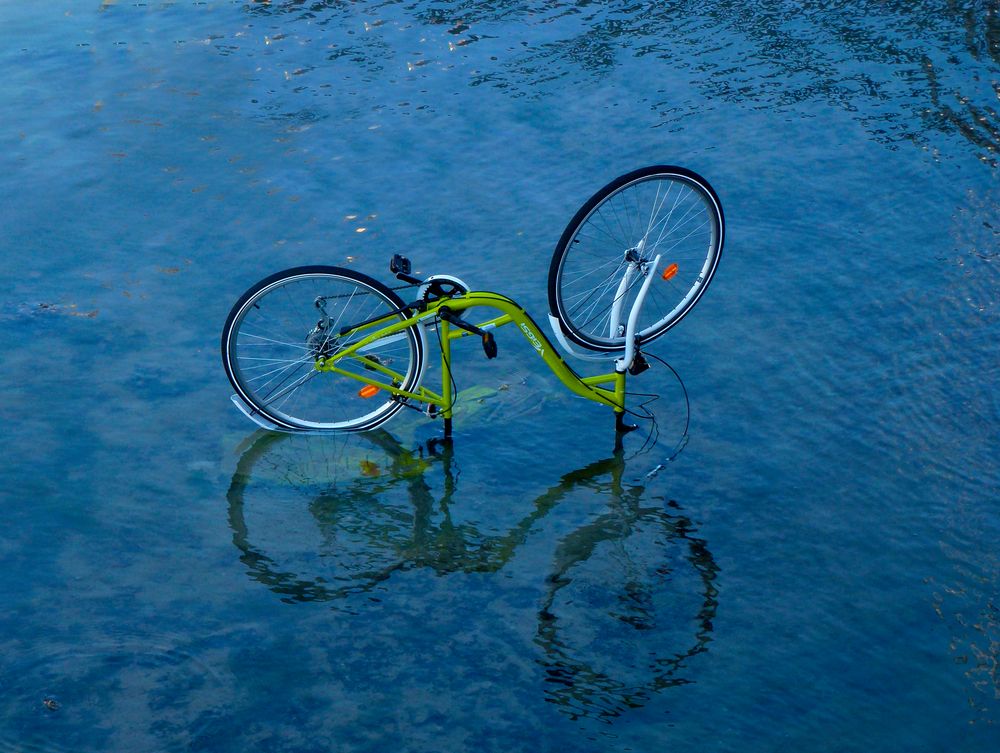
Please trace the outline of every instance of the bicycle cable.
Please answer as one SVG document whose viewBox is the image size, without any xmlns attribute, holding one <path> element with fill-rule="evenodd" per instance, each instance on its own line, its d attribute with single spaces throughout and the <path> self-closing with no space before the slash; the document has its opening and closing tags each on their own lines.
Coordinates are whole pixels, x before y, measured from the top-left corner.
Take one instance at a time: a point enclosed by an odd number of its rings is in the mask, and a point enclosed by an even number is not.
<svg viewBox="0 0 1000 753">
<path fill-rule="evenodd" d="M 649 421 L 651 425 L 642 445 L 629 458 L 634 458 L 650 450 L 657 443 L 659 436 L 659 429 L 655 414 L 647 406 L 659 398 L 656 394 L 634 392 L 628 391 L 625 396 L 638 397 L 645 397 L 650 398 L 634 408 L 629 408 L 622 406 L 625 413 L 640 420 Z"/>
<path fill-rule="evenodd" d="M 650 429 L 642 445 L 632 456 L 633 458 L 651 450 L 659 440 L 659 427 L 655 414 L 647 407 L 661 397 L 656 393 L 626 392 L 628 396 L 649 398 L 632 409 L 621 405 L 624 412 L 638 419 L 650 421 Z M 652 353 L 644 353 L 649 357 L 654 359 L 669 369 L 681 387 L 685 400 L 686 415 L 684 428 L 680 438 L 664 462 L 672 462 L 686 446 L 689 434 L 691 412 L 689 395 L 682 379 L 678 373 L 668 362 Z M 459 392 L 449 360 L 445 355 L 439 328 L 440 319 L 435 317 L 434 329 L 446 368 L 448 369 L 451 392 L 448 402 L 452 405 Z M 394 291 L 417 287 L 416 282 L 389 288 Z M 663 462 L 646 475 L 651 478 L 664 466 Z M 422 412 L 419 408 L 404 402 L 404 406 Z M 643 413 L 636 412 L 641 409 Z"/>
<path fill-rule="evenodd" d="M 654 476 L 664 467 L 665 463 L 672 462 L 685 447 L 689 439 L 689 434 L 691 411 L 689 395 L 682 379 L 677 371 L 665 360 L 651 353 L 644 354 L 656 360 L 669 369 L 674 376 L 681 388 L 685 399 L 685 424 L 680 438 L 670 451 L 669 455 L 664 462 L 659 464 L 647 474 L 647 478 Z M 636 452 L 633 457 L 637 456 L 652 449 L 655 445 L 659 438 L 659 429 L 655 414 L 647 407 L 661 397 L 657 394 L 636 392 L 627 392 L 626 395 L 650 398 L 633 409 L 624 408 L 625 412 L 637 418 L 651 421 L 652 425 L 644 443 Z M 645 415 L 635 412 L 641 408 Z"/>
</svg>

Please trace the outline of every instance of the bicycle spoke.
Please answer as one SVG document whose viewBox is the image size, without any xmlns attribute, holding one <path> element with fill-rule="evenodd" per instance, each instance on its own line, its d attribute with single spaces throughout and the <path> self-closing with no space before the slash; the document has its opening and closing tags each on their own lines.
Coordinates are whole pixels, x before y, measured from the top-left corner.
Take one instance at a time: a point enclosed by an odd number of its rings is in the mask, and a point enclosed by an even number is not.
<svg viewBox="0 0 1000 753">
<path fill-rule="evenodd" d="M 283 395 L 295 390 L 302 385 L 312 379 L 320 373 L 316 371 L 313 371 L 306 374 L 291 384 L 276 393 L 272 393 L 263 403 L 265 405 L 272 403 Z"/>
<path fill-rule="evenodd" d="M 595 268 L 566 283 L 567 286 L 571 286 L 575 285 L 587 277 L 609 266 L 614 265 L 616 269 L 611 274 L 623 265 L 623 259 L 614 260 L 614 259 Z"/>
<path fill-rule="evenodd" d="M 300 349 L 304 351 L 309 349 L 304 344 L 292 343 L 278 340 L 247 332 L 240 332 L 241 336 L 254 338 L 278 345 Z"/>
<path fill-rule="evenodd" d="M 225 354 L 231 377 L 241 396 L 263 415 L 284 426 L 306 429 L 354 429 L 375 427 L 403 407 L 388 391 L 364 392 L 365 383 L 385 387 L 391 381 L 408 390 L 414 387 L 422 370 L 423 350 L 415 328 L 405 329 L 382 340 L 374 340 L 346 359 L 336 355 L 378 332 L 379 324 L 340 339 L 338 334 L 342 325 L 384 316 L 387 324 L 406 318 L 397 311 L 404 305 L 395 294 L 380 284 L 352 271 L 332 268 L 302 268 L 263 282 L 233 312 Z M 342 374 L 322 368 L 322 362 L 344 369 Z"/>
</svg>

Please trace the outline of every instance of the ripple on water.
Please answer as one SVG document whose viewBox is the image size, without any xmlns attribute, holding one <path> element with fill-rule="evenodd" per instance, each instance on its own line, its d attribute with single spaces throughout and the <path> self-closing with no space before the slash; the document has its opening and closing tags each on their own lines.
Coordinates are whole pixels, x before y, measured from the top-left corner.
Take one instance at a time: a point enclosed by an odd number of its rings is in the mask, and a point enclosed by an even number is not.
<svg viewBox="0 0 1000 753">
<path fill-rule="evenodd" d="M 949 631 L 949 648 L 956 667 L 965 676 L 970 724 L 995 725 L 1000 718 L 1000 566 L 995 544 L 1000 533 L 994 506 L 1000 487 L 995 448 L 1000 445 L 1000 401 L 996 384 L 1000 351 L 996 335 L 1000 317 L 1000 273 L 995 226 L 998 207 L 996 199 L 970 192 L 954 216 L 952 229 L 953 247 L 938 260 L 940 286 L 921 287 L 902 297 L 891 313 L 905 348 L 898 348 L 890 365 L 890 381 L 899 385 L 900 395 L 885 411 L 885 431 L 900 433 L 911 456 L 919 458 L 928 510 L 933 510 L 941 521 L 937 548 L 950 566 L 925 579 L 931 590 L 933 609 Z"/>
<path fill-rule="evenodd" d="M 901 347 L 895 348 L 890 366 L 889 381 L 899 386 L 900 394 L 890 405 L 891 431 L 905 426 L 905 438 L 911 450 L 917 450 L 937 474 L 961 480 L 968 491 L 1000 483 L 1000 478 L 983 478 L 983 472 L 996 467 L 990 460 L 1000 435 L 1000 403 L 997 399 L 996 366 L 1000 359 L 1000 350 L 994 333 L 1000 321 L 1000 273 L 991 223 L 995 219 L 996 203 L 971 196 L 968 204 L 958 210 L 953 221 L 954 247 L 935 266 L 934 277 L 900 295 L 884 313 L 893 321 Z"/>
<path fill-rule="evenodd" d="M 125 643 L 109 643 L 74 649 L 65 649 L 7 664 L 0 668 L 0 720 L 0 753 L 35 751 L 47 753 L 121 750 L 138 751 L 185 751 L 217 732 L 223 712 L 221 679 L 196 657 L 178 648 Z"/>
</svg>

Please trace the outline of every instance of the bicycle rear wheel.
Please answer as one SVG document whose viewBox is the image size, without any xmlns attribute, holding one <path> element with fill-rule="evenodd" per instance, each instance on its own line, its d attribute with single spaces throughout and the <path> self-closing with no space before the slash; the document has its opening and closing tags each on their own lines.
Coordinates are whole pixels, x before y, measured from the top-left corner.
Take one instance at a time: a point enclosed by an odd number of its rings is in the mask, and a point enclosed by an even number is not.
<svg viewBox="0 0 1000 753">
<path fill-rule="evenodd" d="M 221 343 L 224 367 L 233 386 L 244 402 L 279 426 L 290 429 L 309 430 L 360 431 L 378 427 L 404 406 L 386 389 L 366 388 L 366 383 L 416 390 L 424 369 L 424 341 L 417 326 L 376 341 L 351 356 L 337 357 L 344 349 L 375 331 L 377 326 L 340 336 L 341 328 L 382 316 L 389 317 L 381 326 L 406 318 L 403 301 L 388 287 L 361 273 L 336 267 L 310 266 L 290 269 L 268 277 L 247 291 L 231 310 L 224 328 Z M 320 357 L 347 373 L 316 370 Z"/>
<path fill-rule="evenodd" d="M 692 171 L 672 166 L 649 166 L 623 175 L 602 188 L 576 213 L 557 244 L 550 267 L 548 286 L 550 309 L 560 321 L 568 338 L 581 346 L 598 351 L 616 351 L 625 348 L 624 321 L 616 328 L 613 321 L 616 310 L 625 321 L 646 276 L 656 274 L 645 299 L 636 332 L 639 344 L 650 342 L 677 324 L 701 298 L 716 270 L 723 247 L 725 225 L 720 201 L 708 182 Z M 622 281 L 630 267 L 635 271 L 623 286 Z M 659 268 L 653 270 L 651 262 L 660 254 Z"/>
</svg>

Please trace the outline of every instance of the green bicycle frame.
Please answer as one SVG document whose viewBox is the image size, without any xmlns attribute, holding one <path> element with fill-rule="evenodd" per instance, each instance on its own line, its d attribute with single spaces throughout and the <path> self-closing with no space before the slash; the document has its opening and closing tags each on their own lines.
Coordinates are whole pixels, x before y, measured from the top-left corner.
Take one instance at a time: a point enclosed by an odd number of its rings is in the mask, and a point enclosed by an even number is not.
<svg viewBox="0 0 1000 753">
<path fill-rule="evenodd" d="M 441 392 L 437 393 L 421 385 L 412 390 L 402 389 L 406 377 L 362 352 L 369 346 L 385 338 L 404 335 L 405 330 L 414 326 L 424 326 L 424 321 L 438 316 L 443 308 L 456 313 L 478 307 L 487 307 L 500 311 L 500 315 L 478 325 L 479 329 L 488 331 L 512 322 L 552 372 L 574 394 L 613 408 L 619 423 L 625 408 L 625 370 L 589 377 L 580 377 L 565 361 L 526 311 L 511 299 L 493 292 L 475 291 L 454 297 L 446 297 L 430 302 L 424 310 L 400 320 L 393 314 L 341 330 L 341 336 L 368 333 L 331 357 L 317 359 L 314 368 L 319 371 L 334 372 L 389 392 L 395 396 L 435 406 L 449 429 L 454 402 L 451 386 L 451 347 L 452 341 L 475 333 L 453 326 L 443 318 L 438 321 L 441 349 L 442 385 Z M 347 357 L 359 360 L 372 377 L 340 368 L 337 364 Z M 386 381 L 375 378 L 376 374 L 386 377 Z"/>
</svg>

